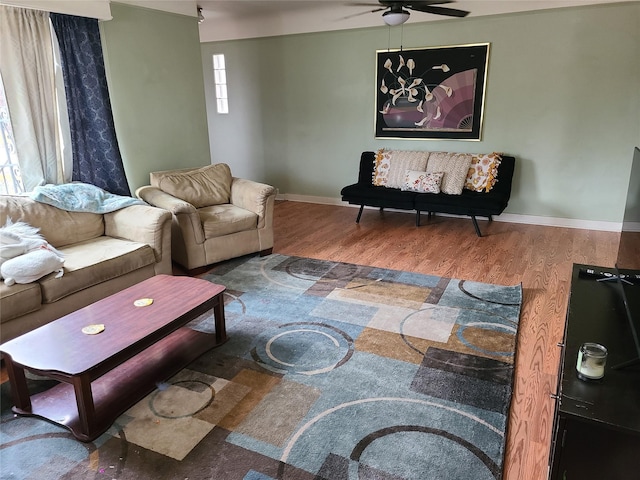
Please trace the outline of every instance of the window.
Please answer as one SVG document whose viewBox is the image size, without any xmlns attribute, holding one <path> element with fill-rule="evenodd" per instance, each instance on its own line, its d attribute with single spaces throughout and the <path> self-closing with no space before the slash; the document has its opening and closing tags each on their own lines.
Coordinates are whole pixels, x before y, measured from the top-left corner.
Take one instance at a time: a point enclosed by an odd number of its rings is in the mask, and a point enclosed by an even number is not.
<svg viewBox="0 0 640 480">
<path fill-rule="evenodd" d="M 214 74 L 215 90 L 217 106 L 217 112 L 221 114 L 226 114 L 229 112 L 228 103 L 226 72 L 224 54 L 213 54 L 213 64 Z"/>
<path fill-rule="evenodd" d="M 0 76 L 0 194 L 12 194 L 23 193 L 24 189 L 21 178 L 16 148 L 5 93 L 1 75 Z"/>
</svg>

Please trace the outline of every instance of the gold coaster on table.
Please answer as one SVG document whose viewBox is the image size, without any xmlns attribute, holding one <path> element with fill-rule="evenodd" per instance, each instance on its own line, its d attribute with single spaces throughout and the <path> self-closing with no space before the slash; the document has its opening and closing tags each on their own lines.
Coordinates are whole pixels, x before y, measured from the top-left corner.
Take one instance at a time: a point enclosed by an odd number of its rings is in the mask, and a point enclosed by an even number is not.
<svg viewBox="0 0 640 480">
<path fill-rule="evenodd" d="M 137 307 L 143 307 L 151 305 L 153 303 L 153 299 L 151 298 L 142 298 L 134 301 L 134 305 Z"/>
<path fill-rule="evenodd" d="M 89 325 L 82 328 L 82 332 L 85 334 L 90 335 L 95 335 L 100 333 L 104 331 L 105 329 L 105 325 L 103 324 L 91 324 L 93 325 Z"/>
</svg>

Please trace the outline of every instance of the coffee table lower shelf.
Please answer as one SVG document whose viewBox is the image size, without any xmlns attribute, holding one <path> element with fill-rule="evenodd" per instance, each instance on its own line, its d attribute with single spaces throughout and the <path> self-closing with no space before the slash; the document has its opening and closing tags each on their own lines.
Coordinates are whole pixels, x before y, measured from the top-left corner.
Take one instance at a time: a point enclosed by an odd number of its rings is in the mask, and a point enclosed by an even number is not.
<svg viewBox="0 0 640 480">
<path fill-rule="evenodd" d="M 84 431 L 79 415 L 73 384 L 65 383 L 71 379 L 64 379 L 61 375 L 50 372 L 36 372 L 63 382 L 47 390 L 30 396 L 31 408 L 29 412 L 13 406 L 13 412 L 22 415 L 39 417 L 69 429 L 75 437 L 84 442 L 92 441 L 106 431 L 120 415 L 155 389 L 158 383 L 162 382 L 174 375 L 205 352 L 217 346 L 215 335 L 194 330 L 187 327 L 182 327 L 128 360 L 93 381 L 91 385 L 95 414 L 90 420 L 89 431 Z"/>
</svg>

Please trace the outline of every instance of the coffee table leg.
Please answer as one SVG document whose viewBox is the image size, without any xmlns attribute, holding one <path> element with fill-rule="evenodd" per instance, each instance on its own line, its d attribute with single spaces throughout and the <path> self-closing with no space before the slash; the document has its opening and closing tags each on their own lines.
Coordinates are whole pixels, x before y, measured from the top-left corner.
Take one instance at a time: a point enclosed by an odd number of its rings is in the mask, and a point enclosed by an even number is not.
<svg viewBox="0 0 640 480">
<path fill-rule="evenodd" d="M 90 379 L 86 374 L 73 378 L 73 383 L 79 415 L 79 420 L 82 428 L 82 432 L 89 437 L 91 434 L 91 428 L 95 416 L 95 412 Z"/>
<path fill-rule="evenodd" d="M 29 391 L 27 385 L 24 369 L 14 363 L 9 355 L 5 355 L 4 358 L 10 382 L 12 399 L 15 407 L 19 411 L 27 413 L 31 411 L 31 404 Z"/>
<path fill-rule="evenodd" d="M 226 327 L 224 311 L 224 303 L 223 292 L 216 296 L 216 303 L 213 308 L 214 312 L 215 325 L 215 329 L 216 343 L 219 344 L 223 343 L 227 340 L 226 331 Z"/>
</svg>

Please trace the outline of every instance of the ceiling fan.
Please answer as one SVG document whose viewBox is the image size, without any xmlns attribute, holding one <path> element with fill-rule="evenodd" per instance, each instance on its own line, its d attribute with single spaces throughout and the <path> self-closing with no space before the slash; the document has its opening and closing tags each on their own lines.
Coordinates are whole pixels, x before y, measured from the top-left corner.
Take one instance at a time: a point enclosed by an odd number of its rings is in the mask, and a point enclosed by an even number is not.
<svg viewBox="0 0 640 480">
<path fill-rule="evenodd" d="M 461 18 L 467 16 L 469 12 L 461 10 L 437 6 L 443 4 L 454 3 L 454 0 L 379 0 L 380 7 L 368 12 L 362 12 L 362 14 L 367 13 L 373 13 L 381 11 L 385 11 L 382 15 L 384 22 L 388 25 L 393 26 L 405 23 L 410 18 L 410 10 L 427 13 Z M 379 6 L 374 3 L 355 2 L 348 4 L 352 6 Z"/>
</svg>

